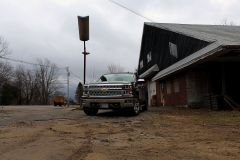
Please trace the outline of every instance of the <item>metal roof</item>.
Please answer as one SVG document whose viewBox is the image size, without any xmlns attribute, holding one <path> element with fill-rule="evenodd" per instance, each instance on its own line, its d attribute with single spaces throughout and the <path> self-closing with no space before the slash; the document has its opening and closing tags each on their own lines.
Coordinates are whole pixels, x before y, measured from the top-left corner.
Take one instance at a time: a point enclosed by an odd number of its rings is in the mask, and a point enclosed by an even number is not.
<svg viewBox="0 0 240 160">
<path fill-rule="evenodd" d="M 222 50 L 224 50 L 224 47 L 230 46 L 234 46 L 240 49 L 240 26 L 235 26 L 213 25 L 202 25 L 182 24 L 178 24 L 156 23 L 145 23 L 145 25 L 147 25 L 174 32 L 198 39 L 203 40 L 208 42 L 212 42 L 211 44 L 200 50 L 175 63 L 167 68 L 157 73 L 152 79 L 154 81 L 162 78 L 173 73 L 193 64 L 210 56 Z"/>
<path fill-rule="evenodd" d="M 202 25 L 184 24 L 156 23 L 144 23 L 147 25 L 153 26 L 159 28 L 167 30 L 181 34 L 192 37 L 210 42 L 218 41 L 220 43 L 224 45 L 235 45 L 240 44 L 240 26 L 236 26 L 216 25 Z"/>
</svg>

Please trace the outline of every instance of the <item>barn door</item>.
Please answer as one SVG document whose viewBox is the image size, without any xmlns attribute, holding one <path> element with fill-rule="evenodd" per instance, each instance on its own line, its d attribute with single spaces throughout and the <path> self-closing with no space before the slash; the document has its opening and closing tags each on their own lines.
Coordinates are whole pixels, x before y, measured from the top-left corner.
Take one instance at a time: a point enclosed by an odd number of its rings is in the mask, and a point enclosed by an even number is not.
<svg viewBox="0 0 240 160">
<path fill-rule="evenodd" d="M 148 105 L 151 106 L 152 98 L 155 94 L 156 96 L 156 82 L 154 81 L 149 81 L 148 84 Z"/>
</svg>

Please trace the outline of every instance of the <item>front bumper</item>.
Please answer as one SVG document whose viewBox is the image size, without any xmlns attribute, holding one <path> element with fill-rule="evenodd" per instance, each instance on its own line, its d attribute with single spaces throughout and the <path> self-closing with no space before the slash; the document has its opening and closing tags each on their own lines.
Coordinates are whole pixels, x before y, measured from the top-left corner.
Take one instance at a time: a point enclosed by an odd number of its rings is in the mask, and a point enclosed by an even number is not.
<svg viewBox="0 0 240 160">
<path fill-rule="evenodd" d="M 82 99 L 82 108 L 90 108 L 107 109 L 124 109 L 131 108 L 133 107 L 136 102 L 137 104 L 137 98 L 133 98 L 134 97 L 130 98 L 106 98 L 102 99 L 98 98 L 86 98 Z"/>
</svg>

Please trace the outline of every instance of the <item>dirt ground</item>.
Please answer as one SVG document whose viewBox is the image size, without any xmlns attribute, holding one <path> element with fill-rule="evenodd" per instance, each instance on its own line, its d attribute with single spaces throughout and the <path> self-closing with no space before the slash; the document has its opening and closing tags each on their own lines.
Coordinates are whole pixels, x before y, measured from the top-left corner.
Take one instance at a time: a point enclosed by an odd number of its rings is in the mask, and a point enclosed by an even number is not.
<svg viewBox="0 0 240 160">
<path fill-rule="evenodd" d="M 117 112 L 105 111 L 100 113 L 96 116 L 91 117 L 87 116 L 80 110 L 73 108 L 64 108 L 49 106 L 9 106 L 0 108 L 0 160 L 82 160 L 131 160 L 186 159 L 214 159 L 218 160 L 233 159 L 240 159 L 240 112 L 233 112 L 227 111 L 217 112 L 195 109 L 195 110 L 179 108 L 153 108 L 134 117 Z"/>
</svg>

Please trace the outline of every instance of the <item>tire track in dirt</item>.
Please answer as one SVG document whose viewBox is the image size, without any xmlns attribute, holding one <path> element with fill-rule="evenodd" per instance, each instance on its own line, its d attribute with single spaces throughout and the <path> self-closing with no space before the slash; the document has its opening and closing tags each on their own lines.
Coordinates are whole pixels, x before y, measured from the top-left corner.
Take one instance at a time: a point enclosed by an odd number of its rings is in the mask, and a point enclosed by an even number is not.
<svg viewBox="0 0 240 160">
<path fill-rule="evenodd" d="M 92 140 L 93 132 L 90 130 L 89 130 L 84 133 L 86 138 L 86 141 L 82 142 L 84 143 L 78 147 L 66 160 L 84 160 L 88 155 L 89 154 L 93 152 L 93 144 Z"/>
</svg>

